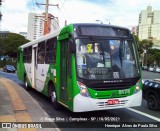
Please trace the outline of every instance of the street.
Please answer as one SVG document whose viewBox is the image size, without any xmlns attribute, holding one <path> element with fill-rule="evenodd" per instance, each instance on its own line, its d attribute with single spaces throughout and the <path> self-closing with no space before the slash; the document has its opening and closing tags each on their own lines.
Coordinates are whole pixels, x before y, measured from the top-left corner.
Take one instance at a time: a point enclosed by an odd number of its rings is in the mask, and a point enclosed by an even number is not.
<svg viewBox="0 0 160 131">
<path fill-rule="evenodd" d="M 160 79 L 160 73 L 151 72 L 144 70 L 142 72 L 142 79 Z"/>
<path fill-rule="evenodd" d="M 118 109 L 102 111 L 97 111 L 81 113 L 74 113 L 64 108 L 58 111 L 54 109 L 51 103 L 48 98 L 44 96 L 38 92 L 34 90 L 27 91 L 40 105 L 48 114 L 50 118 L 50 119 L 55 118 L 66 118 L 73 121 L 77 118 L 84 118 L 89 120 L 92 118 L 100 119 L 102 118 L 106 118 L 111 120 L 109 122 L 160 122 L 160 115 L 159 111 L 152 111 L 148 109 L 147 105 L 145 100 L 142 101 L 142 105 L 140 107 L 136 107 L 127 109 Z M 23 88 L 24 86 L 22 82 L 18 80 L 16 74 L 7 73 L 0 71 L 0 76 L 10 79 L 18 84 Z M 143 79 L 155 79 L 160 78 L 160 74 L 146 71 L 144 71 L 142 72 L 143 76 Z M 75 124 L 74 127 L 79 127 L 77 126 L 83 127 L 83 122 L 81 123 L 72 123 Z M 145 131 L 150 129 L 143 128 L 139 129 L 142 131 L 145 130 Z M 156 131 L 160 129 L 154 128 L 153 127 L 152 131 Z M 65 128 L 62 130 L 69 130 L 71 129 Z M 97 129 L 100 130 L 105 130 L 103 129 Z M 87 129 L 82 129 L 85 130 L 89 130 Z M 81 129 L 79 128 L 79 130 L 83 130 Z M 130 129 L 126 128 L 128 129 L 126 130 L 130 130 Z M 116 118 L 116 119 L 112 119 L 114 118 Z M 131 129 L 132 130 L 133 130 L 132 128 Z"/>
</svg>

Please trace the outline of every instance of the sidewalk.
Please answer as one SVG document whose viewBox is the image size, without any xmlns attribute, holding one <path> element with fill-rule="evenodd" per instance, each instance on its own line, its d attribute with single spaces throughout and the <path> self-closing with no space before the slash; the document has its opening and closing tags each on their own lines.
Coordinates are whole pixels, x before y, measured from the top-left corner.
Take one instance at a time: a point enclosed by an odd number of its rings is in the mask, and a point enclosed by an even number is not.
<svg viewBox="0 0 160 131">
<path fill-rule="evenodd" d="M 48 114 L 44 111 L 36 101 L 27 93 L 25 89 L 21 87 L 17 84 L 10 80 L 2 77 L 0 77 L 0 122 L 44 122 L 43 120 L 44 117 L 48 117 L 49 118 Z M 51 129 L 37 129 L 33 128 L 27 129 L 23 128 L 19 129 L 21 128 L 17 129 L 14 129 L 14 131 L 18 130 L 40 131 L 45 130 L 50 131 Z M 55 124 L 54 125 L 55 129 L 52 129 L 57 131 L 59 130 Z M 9 128 L 8 131 L 10 130 Z"/>
</svg>

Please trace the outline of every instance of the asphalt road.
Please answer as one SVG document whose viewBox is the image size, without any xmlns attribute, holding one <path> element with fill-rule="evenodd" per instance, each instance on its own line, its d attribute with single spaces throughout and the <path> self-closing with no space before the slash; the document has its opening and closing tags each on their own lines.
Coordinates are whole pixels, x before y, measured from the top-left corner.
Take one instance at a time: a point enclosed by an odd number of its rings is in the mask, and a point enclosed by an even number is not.
<svg viewBox="0 0 160 131">
<path fill-rule="evenodd" d="M 143 70 L 142 73 L 142 79 L 160 79 L 160 73 L 151 72 L 149 71 Z"/>
<path fill-rule="evenodd" d="M 146 122 L 150 123 L 153 122 L 157 122 L 157 118 L 160 123 L 160 112 L 158 111 L 150 111 L 147 106 L 145 100 L 143 100 L 142 105 L 143 106 L 133 108 L 125 109 L 118 109 L 102 111 L 97 111 L 82 113 L 74 113 L 64 108 L 60 109 L 62 110 L 57 111 L 53 108 L 51 103 L 48 98 L 47 98 L 38 92 L 34 90 L 30 90 L 28 93 L 33 97 L 48 114 L 50 117 L 50 119 L 57 118 L 64 118 L 69 120 L 73 120 L 77 118 L 85 118 L 89 120 L 91 120 L 91 118 L 95 118 L 101 120 L 103 117 L 103 119 L 107 118 L 107 122 Z M 23 88 L 24 86 L 22 82 L 18 80 L 17 76 L 15 74 L 11 74 L 5 73 L 0 71 L 0 76 L 2 76 L 10 79 L 19 84 Z M 154 73 L 146 71 L 143 71 L 143 79 L 155 79 L 160 78 L 160 73 Z M 160 129 L 154 128 L 130 128 L 122 128 L 118 130 L 131 130 L 150 131 L 150 130 L 154 131 L 158 131 Z M 63 128 L 62 130 L 68 131 L 69 130 L 82 130 L 82 128 Z M 80 126 L 83 127 L 84 123 L 85 122 L 81 123 L 73 123 L 74 125 L 72 126 L 76 127 Z M 83 130 L 98 130 L 94 128 L 93 128 L 83 128 Z M 100 130 L 107 130 L 104 128 L 98 128 L 99 131 Z M 117 130 L 113 128 L 112 128 L 111 130 Z M 87 124 L 86 121 L 85 124 Z M 95 124 L 97 123 L 92 123 Z"/>
</svg>

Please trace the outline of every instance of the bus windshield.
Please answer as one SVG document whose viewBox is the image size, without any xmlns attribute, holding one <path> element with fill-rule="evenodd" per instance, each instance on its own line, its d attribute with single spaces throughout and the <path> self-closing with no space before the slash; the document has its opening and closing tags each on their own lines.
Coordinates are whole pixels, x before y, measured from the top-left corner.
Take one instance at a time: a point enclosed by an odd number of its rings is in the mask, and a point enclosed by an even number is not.
<svg viewBox="0 0 160 131">
<path fill-rule="evenodd" d="M 133 40 L 121 39 L 96 39 L 91 37 L 89 38 L 84 38 L 76 39 L 76 57 L 77 69 L 77 73 L 80 78 L 87 79 L 95 79 L 99 80 L 104 79 L 114 79 L 133 78 L 139 76 L 138 59 L 137 60 L 136 49 L 135 44 Z"/>
</svg>

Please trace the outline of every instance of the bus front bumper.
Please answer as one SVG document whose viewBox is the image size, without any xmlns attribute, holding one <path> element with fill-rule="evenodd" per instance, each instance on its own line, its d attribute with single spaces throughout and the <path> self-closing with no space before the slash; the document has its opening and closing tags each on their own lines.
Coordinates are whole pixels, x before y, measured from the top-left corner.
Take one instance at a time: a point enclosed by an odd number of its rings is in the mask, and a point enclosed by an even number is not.
<svg viewBox="0 0 160 131">
<path fill-rule="evenodd" d="M 118 108 L 125 108 L 137 106 L 140 106 L 142 101 L 142 91 L 137 92 L 139 93 L 134 94 L 131 96 L 120 98 L 102 99 L 95 99 L 87 97 L 85 97 L 79 94 L 75 96 L 74 100 L 73 111 L 74 112 L 83 112 L 99 110 L 115 109 Z M 108 100 L 115 100 L 115 99 L 117 100 L 118 99 L 119 103 L 117 104 L 108 104 Z"/>
</svg>

